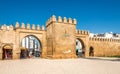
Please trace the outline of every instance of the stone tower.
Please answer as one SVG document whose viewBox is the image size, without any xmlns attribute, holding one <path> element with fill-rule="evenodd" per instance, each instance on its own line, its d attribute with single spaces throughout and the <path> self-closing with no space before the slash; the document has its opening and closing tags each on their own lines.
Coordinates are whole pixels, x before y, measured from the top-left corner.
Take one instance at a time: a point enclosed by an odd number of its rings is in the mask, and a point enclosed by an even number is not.
<svg viewBox="0 0 120 74">
<path fill-rule="evenodd" d="M 76 33 L 76 19 L 71 20 L 73 19 L 70 18 L 68 19 L 67 20 L 65 16 L 63 19 L 59 16 L 58 19 L 53 15 L 47 22 L 46 24 L 47 32 L 47 48 L 48 46 L 47 50 L 47 54 L 49 57 L 56 58 L 74 58 L 76 57 L 75 52 L 76 54 L 75 50 L 76 46 L 76 38 L 75 33 L 76 35 L 75 31 Z"/>
</svg>

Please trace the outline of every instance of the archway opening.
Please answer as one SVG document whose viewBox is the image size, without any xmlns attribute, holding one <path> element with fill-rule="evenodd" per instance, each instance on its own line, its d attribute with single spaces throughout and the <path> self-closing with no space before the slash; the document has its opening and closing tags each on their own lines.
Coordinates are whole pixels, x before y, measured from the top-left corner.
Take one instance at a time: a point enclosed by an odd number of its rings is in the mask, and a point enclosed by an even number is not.
<svg viewBox="0 0 120 74">
<path fill-rule="evenodd" d="M 22 48 L 24 47 L 20 48 L 21 49 L 20 58 L 23 59 L 28 58 L 28 52 L 27 48 Z"/>
<path fill-rule="evenodd" d="M 79 57 L 84 57 L 85 52 L 84 51 L 84 44 L 82 40 L 80 39 L 76 39 L 76 55 Z"/>
<path fill-rule="evenodd" d="M 21 60 L 23 58 L 31 58 L 40 57 L 41 53 L 41 43 L 38 38 L 32 35 L 29 35 L 27 36 L 22 39 L 21 46 L 21 51 L 20 56 Z"/>
<path fill-rule="evenodd" d="M 3 50 L 2 58 L 3 60 L 7 60 L 12 59 L 12 55 L 13 55 L 12 51 L 12 47 L 9 45 L 5 45 L 2 50 Z"/>
<path fill-rule="evenodd" d="M 94 49 L 95 48 L 91 47 L 89 49 L 89 56 L 94 56 Z"/>
</svg>

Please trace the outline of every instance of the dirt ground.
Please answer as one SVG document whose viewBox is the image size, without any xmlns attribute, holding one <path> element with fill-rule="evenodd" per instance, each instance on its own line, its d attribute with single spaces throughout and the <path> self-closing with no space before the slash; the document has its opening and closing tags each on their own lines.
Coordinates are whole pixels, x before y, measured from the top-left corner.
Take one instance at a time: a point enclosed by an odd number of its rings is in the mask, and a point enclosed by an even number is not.
<svg viewBox="0 0 120 74">
<path fill-rule="evenodd" d="M 116 61 L 104 60 L 90 59 L 86 59 L 80 58 L 78 59 L 59 59 L 55 60 L 47 59 L 30 59 L 14 60 L 1 60 L 0 63 L 0 74 L 120 74 L 120 61 Z"/>
</svg>

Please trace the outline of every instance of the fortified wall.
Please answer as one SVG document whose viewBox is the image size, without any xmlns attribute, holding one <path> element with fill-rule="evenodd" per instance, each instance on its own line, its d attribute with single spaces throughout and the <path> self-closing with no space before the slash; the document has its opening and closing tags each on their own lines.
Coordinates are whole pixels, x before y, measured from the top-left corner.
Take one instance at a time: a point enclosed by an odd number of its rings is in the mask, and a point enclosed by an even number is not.
<svg viewBox="0 0 120 74">
<path fill-rule="evenodd" d="M 34 50 L 31 55 L 35 57 L 39 55 L 36 54 L 40 54 L 40 56 L 38 57 L 45 58 L 74 58 L 78 57 L 78 55 L 76 51 L 76 40 L 78 40 L 81 44 L 82 48 L 82 57 L 86 57 L 103 56 L 120 56 L 120 39 L 111 39 L 97 38 L 95 37 L 91 38 L 89 37 L 90 33 L 89 31 L 83 30 L 76 30 L 76 26 L 77 22 L 76 19 L 67 18 L 65 17 L 63 18 L 59 16 L 57 19 L 57 17 L 53 15 L 46 23 L 46 30 L 44 26 L 40 27 L 38 24 L 37 26 L 33 24 L 32 25 L 28 24 L 25 25 L 24 23 L 20 24 L 17 21 L 15 26 L 14 28 L 11 24 L 8 29 L 5 23 L 0 29 L 0 59 L 6 59 L 9 57 L 11 57 L 13 59 L 19 59 L 24 56 L 25 58 L 32 57 L 28 54 L 32 52 L 27 48 L 22 46 L 22 41 L 25 37 L 29 36 L 33 36 L 37 39 L 40 44 L 40 48 L 39 46 L 40 51 L 38 53 L 33 49 Z M 8 54 L 11 53 L 10 55 Z"/>
<path fill-rule="evenodd" d="M 89 38 L 89 52 L 92 48 L 94 51 L 94 56 L 102 56 L 100 57 L 109 56 L 120 56 L 120 39 L 113 39 L 99 38 Z"/>
<path fill-rule="evenodd" d="M 46 55 L 47 44 L 46 41 L 46 31 L 44 26 L 41 27 L 41 29 L 39 25 L 35 26 L 34 24 L 30 26 L 30 24 L 25 25 L 24 23 L 20 24 L 19 24 L 17 21 L 15 26 L 14 28 L 11 24 L 9 27 L 9 29 L 5 23 L 2 27 L 1 25 L 0 34 L 0 59 L 4 58 L 3 57 L 3 49 L 11 49 L 12 51 L 12 59 L 19 59 L 20 57 L 21 50 L 25 50 L 24 49 L 21 45 L 21 42 L 24 37 L 31 35 L 36 37 L 40 42 L 42 47 L 40 48 L 43 50 L 40 50 L 44 53 L 41 54 L 41 57 L 45 57 Z"/>
<path fill-rule="evenodd" d="M 47 39 L 48 49 L 47 47 L 48 53 L 47 51 L 48 55 L 49 56 L 50 56 L 54 58 L 74 58 L 76 57 L 75 53 L 76 53 L 75 49 L 76 45 L 75 46 L 76 40 L 75 42 L 76 38 L 75 40 L 76 34 L 75 36 L 76 26 L 76 19 L 74 19 L 68 18 L 68 19 L 65 17 L 63 18 L 59 16 L 57 19 L 55 16 L 52 16 L 47 22 L 46 26 L 47 30 Z"/>
<path fill-rule="evenodd" d="M 91 37 L 89 37 L 89 32 L 84 30 L 76 30 L 76 36 L 81 42 L 83 47 L 83 51 L 85 51 L 85 57 L 94 57 L 92 56 L 100 57 L 115 56 L 120 56 L 120 39 L 115 39 L 109 38 L 111 39 L 105 38 Z"/>
</svg>

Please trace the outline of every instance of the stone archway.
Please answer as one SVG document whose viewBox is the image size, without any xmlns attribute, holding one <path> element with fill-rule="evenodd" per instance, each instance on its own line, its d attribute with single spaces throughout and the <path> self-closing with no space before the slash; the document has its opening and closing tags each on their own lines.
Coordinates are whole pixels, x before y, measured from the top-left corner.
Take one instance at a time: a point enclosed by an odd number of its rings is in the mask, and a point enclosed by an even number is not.
<svg viewBox="0 0 120 74">
<path fill-rule="evenodd" d="M 89 56 L 94 56 L 94 48 L 91 46 L 89 49 Z"/>
<path fill-rule="evenodd" d="M 40 56 L 42 52 L 41 48 L 42 49 L 41 41 L 35 36 L 33 35 L 28 35 L 24 37 L 21 42 L 21 49 L 20 58 L 29 58 L 40 57 Z"/>
<path fill-rule="evenodd" d="M 76 41 L 76 55 L 79 57 L 84 57 L 85 55 L 85 47 L 83 41 L 81 39 L 77 38 Z"/>
<path fill-rule="evenodd" d="M 4 45 L 2 49 L 3 53 L 2 54 L 2 59 L 7 59 L 5 60 L 12 59 L 13 55 L 13 50 L 12 46 L 7 44 L 8 45 Z"/>
</svg>

